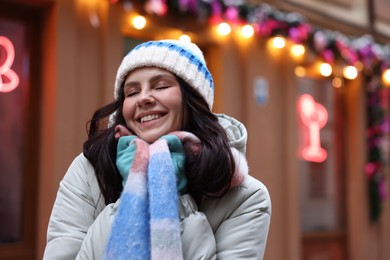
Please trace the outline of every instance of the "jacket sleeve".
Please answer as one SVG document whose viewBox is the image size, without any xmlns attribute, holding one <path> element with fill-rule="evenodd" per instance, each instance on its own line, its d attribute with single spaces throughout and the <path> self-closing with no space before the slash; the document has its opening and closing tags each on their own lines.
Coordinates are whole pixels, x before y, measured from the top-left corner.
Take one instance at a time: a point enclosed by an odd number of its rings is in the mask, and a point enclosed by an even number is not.
<svg viewBox="0 0 390 260">
<path fill-rule="evenodd" d="M 209 220 L 215 230 L 214 230 L 217 252 L 217 259 L 226 260 L 250 259 L 257 260 L 263 259 L 269 229 L 271 212 L 271 203 L 268 191 L 262 183 L 249 176 L 245 182 L 244 185 L 237 187 L 230 191 L 220 200 L 208 207 L 207 211 L 220 207 L 219 205 L 225 205 L 229 210 L 209 214 L 214 214 Z M 214 221 L 218 221 L 222 219 L 221 223 L 214 223 Z"/>
<path fill-rule="evenodd" d="M 76 260 L 101 259 L 103 258 L 104 253 L 109 236 L 114 218 L 116 214 L 120 199 L 118 199 L 116 203 L 112 203 L 106 206 L 105 208 L 99 215 L 88 230 L 86 237 L 84 239 L 80 249 L 77 255 Z"/>
<path fill-rule="evenodd" d="M 211 227 L 206 217 L 203 212 L 198 211 L 197 205 L 193 199 L 189 194 L 185 194 L 187 195 L 180 196 L 180 206 L 179 204 L 181 225 L 182 234 L 181 232 L 183 251 L 183 259 L 199 260 L 201 259 L 208 260 L 212 259 L 216 259 L 216 244 L 214 235 Z"/>
<path fill-rule="evenodd" d="M 93 225 L 98 215 L 100 220 L 112 215 L 111 213 L 114 209 L 112 204 L 105 207 L 95 178 L 93 169 L 85 157 L 80 154 L 72 163 L 60 184 L 49 222 L 47 236 L 47 243 L 44 254 L 44 259 L 53 259 L 57 260 L 64 259 L 89 259 L 76 257 L 80 251 L 86 254 L 86 251 L 90 245 L 90 241 L 83 241 L 92 234 L 99 239 L 109 236 L 106 229 L 102 229 L 100 224 L 105 222 L 103 221 Z"/>
</svg>

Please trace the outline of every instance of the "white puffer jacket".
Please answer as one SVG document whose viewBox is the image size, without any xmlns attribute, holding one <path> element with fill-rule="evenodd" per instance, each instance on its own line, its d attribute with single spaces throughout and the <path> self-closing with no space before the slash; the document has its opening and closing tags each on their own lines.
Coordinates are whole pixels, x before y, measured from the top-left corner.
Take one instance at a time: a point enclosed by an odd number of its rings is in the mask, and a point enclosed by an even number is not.
<svg viewBox="0 0 390 260">
<path fill-rule="evenodd" d="M 271 210 L 271 201 L 266 187 L 259 181 L 248 175 L 239 186 L 230 189 L 226 195 L 219 199 L 204 199 L 199 209 L 190 195 L 184 195 L 180 197 L 180 212 L 182 235 L 183 254 L 185 260 L 208 259 L 263 259 L 270 222 Z M 47 244 L 43 258 L 56 260 L 65 259 L 102 259 L 113 220 L 115 216 L 119 200 L 115 203 L 105 205 L 96 178 L 93 167 L 81 153 L 71 164 L 60 185 L 48 226 Z M 231 146 L 245 154 L 247 135 L 245 127 L 238 121 L 225 115 L 218 115 L 220 123 L 227 131 Z"/>
</svg>

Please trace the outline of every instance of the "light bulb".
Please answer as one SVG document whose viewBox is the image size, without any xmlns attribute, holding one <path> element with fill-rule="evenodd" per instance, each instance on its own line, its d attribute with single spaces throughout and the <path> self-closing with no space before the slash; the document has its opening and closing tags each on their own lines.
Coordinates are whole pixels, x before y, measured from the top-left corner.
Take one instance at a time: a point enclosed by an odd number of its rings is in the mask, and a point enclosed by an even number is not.
<svg viewBox="0 0 390 260">
<path fill-rule="evenodd" d="M 356 67 L 352 66 L 346 66 L 343 70 L 343 76 L 347 79 L 352 80 L 356 78 L 358 74 Z"/>
<path fill-rule="evenodd" d="M 294 71 L 295 75 L 298 77 L 302 77 L 306 76 L 306 70 L 305 68 L 301 66 L 297 66 Z"/>
<path fill-rule="evenodd" d="M 224 22 L 223 22 L 219 24 L 218 23 L 217 30 L 218 34 L 222 36 L 224 36 L 229 35 L 231 31 L 231 27 L 228 23 Z"/>
<path fill-rule="evenodd" d="M 337 77 L 332 80 L 332 84 L 335 88 L 339 88 L 343 86 L 343 80 L 340 78 Z"/>
<path fill-rule="evenodd" d="M 189 35 L 185 34 L 183 34 L 179 37 L 179 41 L 185 43 L 191 43 L 191 39 Z"/>
<path fill-rule="evenodd" d="M 384 82 L 386 85 L 390 85 L 390 69 L 387 69 L 383 72 L 382 77 L 382 78 Z"/>
<path fill-rule="evenodd" d="M 245 25 L 241 28 L 241 33 L 244 38 L 249 38 L 253 36 L 254 34 L 254 29 L 252 25 L 247 24 Z"/>
<path fill-rule="evenodd" d="M 325 77 L 327 77 L 331 75 L 332 73 L 332 68 L 330 64 L 326 63 L 322 63 L 320 66 L 319 70 L 321 75 Z"/>
<path fill-rule="evenodd" d="M 273 42 L 274 47 L 279 48 L 277 49 L 281 49 L 285 47 L 286 41 L 284 37 L 280 36 L 275 36 L 277 37 L 274 37 L 272 42 Z"/>
<path fill-rule="evenodd" d="M 305 51 L 305 47 L 303 45 L 299 44 L 296 44 L 291 47 L 291 54 L 295 57 L 302 57 L 300 56 L 304 55 Z"/>
<path fill-rule="evenodd" d="M 146 21 L 145 17 L 144 17 L 140 15 L 137 16 L 132 19 L 132 23 L 135 29 L 139 30 L 143 29 L 146 25 Z"/>
</svg>

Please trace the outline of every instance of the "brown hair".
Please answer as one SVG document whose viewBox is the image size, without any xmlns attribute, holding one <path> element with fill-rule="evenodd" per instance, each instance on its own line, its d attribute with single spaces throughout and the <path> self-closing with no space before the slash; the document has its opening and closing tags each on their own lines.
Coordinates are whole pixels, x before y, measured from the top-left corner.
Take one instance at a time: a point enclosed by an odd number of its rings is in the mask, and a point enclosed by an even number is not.
<svg viewBox="0 0 390 260">
<path fill-rule="evenodd" d="M 202 152 L 195 156 L 186 156 L 186 162 L 185 166 L 188 183 L 188 191 L 199 205 L 203 196 L 212 197 L 218 197 L 223 196 L 229 188 L 232 177 L 234 173 L 235 163 L 229 145 L 227 136 L 225 131 L 219 123 L 217 117 L 210 111 L 207 103 L 202 96 L 185 82 L 181 78 L 177 77 L 182 91 L 183 98 L 188 114 L 188 120 L 184 130 L 194 134 L 202 141 Z M 124 98 L 123 90 L 119 94 L 118 100 L 102 107 L 97 110 L 87 125 L 88 138 L 84 144 L 83 148 L 83 152 L 94 168 L 100 189 L 106 204 L 114 202 L 119 198 L 122 190 L 122 178 L 116 166 L 116 149 L 117 141 L 114 137 L 114 127 L 119 124 L 126 125 L 122 113 L 122 106 Z M 110 116 L 110 124 L 107 128 L 107 120 Z"/>
</svg>

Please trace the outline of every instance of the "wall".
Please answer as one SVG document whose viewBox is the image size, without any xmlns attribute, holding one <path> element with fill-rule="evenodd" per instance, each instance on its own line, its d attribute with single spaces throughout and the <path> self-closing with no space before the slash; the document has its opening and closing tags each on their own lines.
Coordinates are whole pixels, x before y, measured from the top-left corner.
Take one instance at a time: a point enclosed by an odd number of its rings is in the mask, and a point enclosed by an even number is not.
<svg viewBox="0 0 390 260">
<path fill-rule="evenodd" d="M 100 19 L 100 27 L 96 28 L 92 27 L 87 15 L 88 11 L 83 1 L 58 0 L 53 2 L 46 12 L 46 21 L 44 30 L 43 91 L 41 137 L 42 142 L 40 148 L 41 159 L 40 166 L 39 187 L 40 187 L 37 231 L 38 251 L 37 259 L 41 259 L 46 239 L 46 228 L 59 183 L 71 162 L 76 155 L 82 152 L 82 145 L 87 136 L 86 129 L 86 122 L 92 117 L 92 113 L 99 107 L 113 98 L 113 84 L 117 68 L 122 56 L 122 45 L 120 29 L 121 14 L 115 7 L 108 8 L 109 2 L 102 2 L 97 11 Z"/>
</svg>

